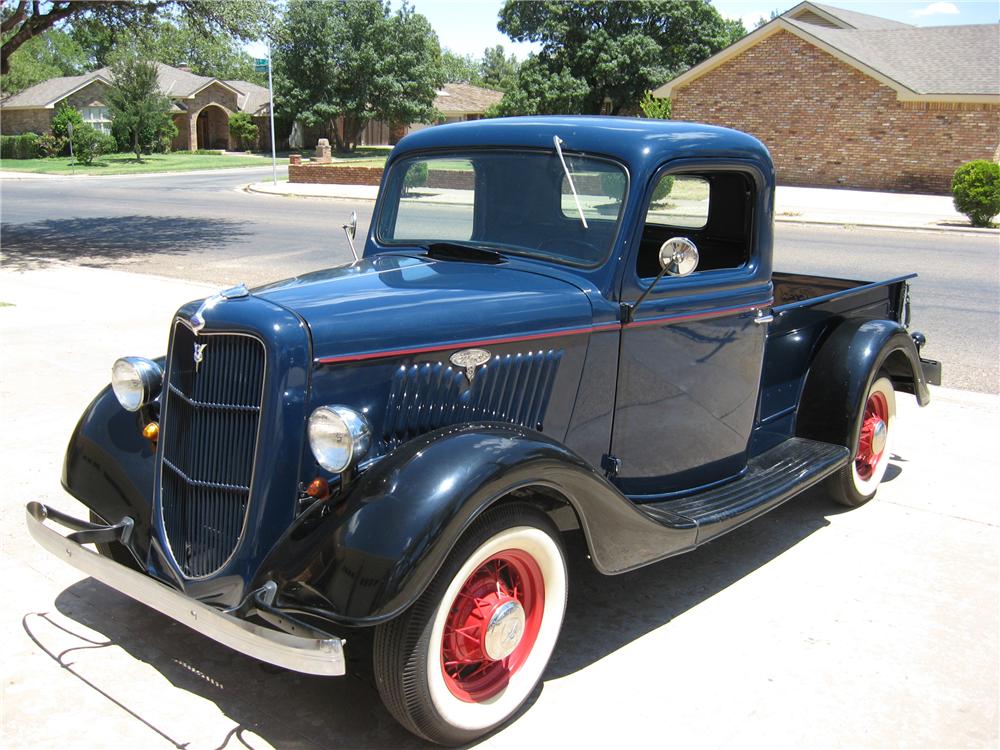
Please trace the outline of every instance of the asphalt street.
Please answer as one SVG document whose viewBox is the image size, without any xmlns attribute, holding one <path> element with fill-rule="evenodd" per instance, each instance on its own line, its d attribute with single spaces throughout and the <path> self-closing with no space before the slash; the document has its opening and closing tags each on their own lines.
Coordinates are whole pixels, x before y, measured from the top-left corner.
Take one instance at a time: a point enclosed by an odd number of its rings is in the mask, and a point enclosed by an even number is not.
<svg viewBox="0 0 1000 750">
<path fill-rule="evenodd" d="M 269 177 L 270 168 L 183 175 L 151 175 L 84 179 L 3 181 L 0 185 L 0 243 L 5 268 L 18 270 L 42 268 L 60 262 L 152 274 L 218 285 L 240 282 L 259 284 L 348 261 L 351 255 L 341 227 L 353 209 L 359 214 L 359 237 L 367 231 L 373 204 L 325 199 L 301 199 L 245 193 L 240 186 Z M 929 343 L 924 355 L 943 361 L 945 386 L 990 393 L 1000 393 L 1000 240 L 996 235 L 776 224 L 775 269 L 874 281 L 914 271 L 912 328 L 926 333 Z"/>
</svg>

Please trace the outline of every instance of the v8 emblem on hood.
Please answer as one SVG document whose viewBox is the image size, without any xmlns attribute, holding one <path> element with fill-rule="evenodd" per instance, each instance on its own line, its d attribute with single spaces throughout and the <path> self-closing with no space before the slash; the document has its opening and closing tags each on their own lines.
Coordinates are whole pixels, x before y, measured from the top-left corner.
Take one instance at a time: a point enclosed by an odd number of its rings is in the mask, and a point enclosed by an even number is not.
<svg viewBox="0 0 1000 750">
<path fill-rule="evenodd" d="M 488 350 L 480 349 L 466 349 L 455 353 L 450 358 L 450 362 L 457 367 L 464 368 L 466 376 L 470 384 L 471 384 L 475 376 L 477 368 L 484 365 L 491 359 L 492 355 Z"/>
</svg>

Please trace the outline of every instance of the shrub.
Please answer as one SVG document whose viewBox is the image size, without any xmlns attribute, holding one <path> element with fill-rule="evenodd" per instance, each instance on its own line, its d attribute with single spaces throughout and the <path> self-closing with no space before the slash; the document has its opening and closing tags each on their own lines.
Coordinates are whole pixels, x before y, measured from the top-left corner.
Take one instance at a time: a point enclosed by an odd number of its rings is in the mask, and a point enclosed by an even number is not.
<svg viewBox="0 0 1000 750">
<path fill-rule="evenodd" d="M 55 135 L 54 133 L 48 133 L 39 137 L 38 144 L 38 152 L 39 156 L 48 158 L 58 156 L 67 150 L 68 139 L 64 137 Z"/>
<path fill-rule="evenodd" d="M 1000 213 L 1000 164 L 985 160 L 975 160 L 962 165 L 955 171 L 951 186 L 955 208 L 968 217 L 974 226 L 985 227 L 992 226 L 992 219 Z"/>
<path fill-rule="evenodd" d="M 239 148 L 246 149 L 253 148 L 256 144 L 259 132 L 258 126 L 254 123 L 251 114 L 244 112 L 239 112 L 230 115 L 228 122 L 229 132 L 237 143 Z"/>
<path fill-rule="evenodd" d="M 75 130 L 86 125 L 80 112 L 71 106 L 63 103 L 53 117 L 51 123 L 52 131 L 54 135 L 64 138 L 68 138 L 68 126 L 71 122 Z"/>
<path fill-rule="evenodd" d="M 674 184 L 674 177 L 669 175 L 662 178 L 654 190 L 651 202 L 658 202 L 667 198 L 671 192 Z"/>
<path fill-rule="evenodd" d="M 7 159 L 29 159 L 39 157 L 39 146 L 40 136 L 34 133 L 27 133 L 18 135 L 6 135 L 0 136 L 0 158 Z"/>
<path fill-rule="evenodd" d="M 74 153 L 77 163 L 85 165 L 91 164 L 96 156 L 106 153 L 114 152 L 117 145 L 115 139 L 98 131 L 89 125 L 85 124 L 78 128 L 74 127 L 73 144 Z"/>
<path fill-rule="evenodd" d="M 408 194 L 412 188 L 426 186 L 428 175 L 428 163 L 425 161 L 418 161 L 411 164 L 407 170 L 403 180 L 404 194 Z"/>
<path fill-rule="evenodd" d="M 672 104 L 671 99 L 667 98 L 659 99 L 653 97 L 652 91 L 646 91 L 641 101 L 639 106 L 643 116 L 653 119 L 671 119 Z"/>
</svg>

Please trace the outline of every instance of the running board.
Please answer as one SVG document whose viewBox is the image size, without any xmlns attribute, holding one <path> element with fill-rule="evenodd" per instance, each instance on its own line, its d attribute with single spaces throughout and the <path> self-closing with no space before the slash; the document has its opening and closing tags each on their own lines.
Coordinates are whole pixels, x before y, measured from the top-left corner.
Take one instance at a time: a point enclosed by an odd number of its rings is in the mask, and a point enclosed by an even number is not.
<svg viewBox="0 0 1000 750">
<path fill-rule="evenodd" d="M 748 461 L 747 472 L 739 479 L 694 495 L 654 503 L 636 504 L 635 507 L 651 519 L 664 526 L 679 528 L 695 526 L 697 530 L 696 544 L 700 544 L 735 528 L 779 505 L 838 470 L 849 462 L 850 455 L 847 447 L 801 438 L 792 438 Z"/>
</svg>

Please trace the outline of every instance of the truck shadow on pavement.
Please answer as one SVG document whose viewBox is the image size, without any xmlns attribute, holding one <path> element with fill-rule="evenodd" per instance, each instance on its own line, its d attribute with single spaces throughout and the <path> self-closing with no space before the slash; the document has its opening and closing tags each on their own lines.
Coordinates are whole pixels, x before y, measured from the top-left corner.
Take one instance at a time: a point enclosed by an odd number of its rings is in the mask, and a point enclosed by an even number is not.
<svg viewBox="0 0 1000 750">
<path fill-rule="evenodd" d="M 177 746 L 254 747 L 253 733 L 276 747 L 360 747 L 401 749 L 428 746 L 401 729 L 384 709 L 374 687 L 355 677 L 327 679 L 289 672 L 234 653 L 88 577 L 61 592 L 55 603 L 60 614 L 104 636 L 108 642 L 94 647 L 92 637 L 80 635 L 75 651 L 91 661 L 70 669 L 81 680 Z M 848 509 L 833 505 L 820 490 L 812 490 L 751 523 L 695 551 L 623 575 L 607 577 L 596 572 L 586 558 L 586 545 L 579 532 L 568 537 L 570 584 L 569 606 L 560 639 L 544 679 L 561 678 L 580 670 L 667 623 L 751 573 L 829 524 L 828 518 Z M 129 705 L 129 690 L 145 689 L 112 676 L 124 666 L 99 648 L 123 649 L 129 656 L 155 669 L 173 686 L 214 703 L 235 726 L 218 728 L 219 737 L 205 737 L 203 728 L 180 722 L 166 710 L 162 716 L 142 715 Z M 43 649 L 45 620 L 40 613 L 26 631 Z M 67 666 L 59 653 L 45 649 L 63 668 Z M 528 706 L 537 701 L 545 684 L 529 699 Z"/>
<path fill-rule="evenodd" d="M 3 224 L 2 241 L 4 253 L 4 267 L 16 271 L 34 270 L 65 262 L 94 267 L 106 267 L 131 262 L 141 262 L 151 254 L 183 255 L 239 241 L 249 233 L 244 223 L 228 219 L 149 216 L 138 215 L 50 220 L 19 224 Z"/>
</svg>

